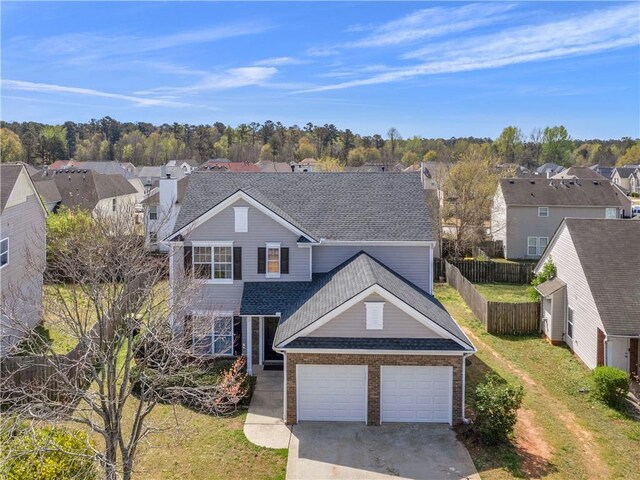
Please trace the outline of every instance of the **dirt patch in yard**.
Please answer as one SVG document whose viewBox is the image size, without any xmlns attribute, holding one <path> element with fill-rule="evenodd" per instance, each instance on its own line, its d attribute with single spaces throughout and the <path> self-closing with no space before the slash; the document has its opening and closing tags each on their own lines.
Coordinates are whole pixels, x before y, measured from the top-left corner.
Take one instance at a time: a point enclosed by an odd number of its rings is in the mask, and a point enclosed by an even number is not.
<svg viewBox="0 0 640 480">
<path fill-rule="evenodd" d="M 545 477 L 553 467 L 550 462 L 552 457 L 552 450 L 550 446 L 543 437 L 542 430 L 535 421 L 533 412 L 525 409 L 520 409 L 518 413 L 518 421 L 515 428 L 514 435 L 514 443 L 522 460 L 520 468 L 525 477 L 531 479 Z"/>
<path fill-rule="evenodd" d="M 558 400 L 551 396 L 544 386 L 540 385 L 524 372 L 515 366 L 482 340 L 470 330 L 463 327 L 466 334 L 471 338 L 475 345 L 491 355 L 503 368 L 522 380 L 531 394 L 541 396 L 547 400 L 547 411 L 549 415 L 563 424 L 567 430 L 577 438 L 581 447 L 584 464 L 589 466 L 590 478 L 597 479 L 607 479 L 611 478 L 609 470 L 599 452 L 592 434 L 579 425 L 574 414 L 570 411 Z M 528 438 L 518 434 L 523 429 L 516 426 L 516 445 L 520 441 L 524 441 L 532 450 L 542 449 L 542 441 L 541 430 L 531 414 L 528 418 L 519 416 L 519 423 L 528 423 L 535 428 L 528 428 Z M 535 471 L 543 466 L 539 459 L 546 457 L 538 453 L 531 456 L 531 468 Z M 526 472 L 527 466 L 527 455 L 524 455 L 523 460 L 522 470 Z M 551 459 L 552 451 L 547 444 L 547 456 Z M 533 471 L 530 478 L 538 478 Z M 525 452 L 527 449 L 518 449 Z"/>
</svg>

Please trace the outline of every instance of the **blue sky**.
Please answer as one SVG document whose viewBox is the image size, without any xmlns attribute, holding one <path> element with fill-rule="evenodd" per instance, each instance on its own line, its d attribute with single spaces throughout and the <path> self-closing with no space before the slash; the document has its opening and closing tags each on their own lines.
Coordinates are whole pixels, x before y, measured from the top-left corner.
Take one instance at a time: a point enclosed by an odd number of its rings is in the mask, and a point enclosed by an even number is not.
<svg viewBox="0 0 640 480">
<path fill-rule="evenodd" d="M 330 123 L 364 134 L 383 133 L 393 125 L 405 136 L 497 136 L 505 125 L 518 125 L 526 134 L 535 127 L 564 124 L 574 138 L 640 137 L 640 2 L 460 2 L 190 3 L 90 3 L 86 2 L 2 3 L 2 120 L 53 122 L 84 121 L 108 115 L 121 121 L 208 123 L 220 121 L 234 125 L 269 119 L 287 124 Z"/>
</svg>

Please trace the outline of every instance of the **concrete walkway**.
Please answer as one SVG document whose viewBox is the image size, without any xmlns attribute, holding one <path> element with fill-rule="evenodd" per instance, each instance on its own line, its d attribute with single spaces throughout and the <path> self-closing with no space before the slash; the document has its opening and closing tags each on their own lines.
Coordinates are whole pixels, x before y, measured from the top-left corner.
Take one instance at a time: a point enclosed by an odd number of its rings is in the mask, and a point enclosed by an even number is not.
<svg viewBox="0 0 640 480">
<path fill-rule="evenodd" d="M 248 440 L 257 445 L 270 448 L 288 448 L 292 430 L 283 422 L 283 371 L 264 371 L 259 367 L 254 367 L 254 373 L 258 379 L 250 404 L 244 427 L 244 433 Z"/>
</svg>

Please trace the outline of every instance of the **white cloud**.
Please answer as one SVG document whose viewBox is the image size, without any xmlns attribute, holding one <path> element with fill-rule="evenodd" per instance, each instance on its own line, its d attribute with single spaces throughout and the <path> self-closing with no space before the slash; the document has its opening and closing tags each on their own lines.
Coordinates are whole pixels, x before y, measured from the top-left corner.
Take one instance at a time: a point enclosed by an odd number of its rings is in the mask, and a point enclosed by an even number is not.
<svg viewBox="0 0 640 480">
<path fill-rule="evenodd" d="M 230 69 L 220 73 L 209 74 L 196 83 L 185 87 L 160 87 L 149 90 L 151 92 L 160 92 L 174 94 L 184 94 L 189 93 L 194 94 L 214 90 L 226 90 L 249 86 L 262 84 L 275 75 L 279 71 L 274 67 L 262 67 L 254 66 Z"/>
<path fill-rule="evenodd" d="M 253 64 L 259 66 L 277 66 L 296 65 L 308 63 L 306 61 L 292 57 L 286 56 L 281 57 L 277 57 L 269 58 L 258 61 Z"/>
<path fill-rule="evenodd" d="M 639 13 L 636 5 L 627 4 L 619 7 L 595 11 L 563 20 L 549 22 L 541 25 L 521 27 L 489 35 L 477 36 L 461 40 L 437 44 L 422 48 L 404 55 L 405 59 L 421 59 L 425 63 L 392 69 L 388 72 L 364 78 L 309 89 L 304 92 L 334 90 L 400 81 L 419 76 L 496 68 L 509 65 L 587 55 L 640 44 L 638 23 Z"/>
<path fill-rule="evenodd" d="M 49 93 L 69 94 L 85 96 L 90 96 L 108 98 L 127 101 L 132 103 L 137 106 L 153 106 L 176 107 L 196 107 L 196 105 L 159 98 L 150 98 L 120 94 L 100 91 L 86 88 L 76 87 L 70 87 L 58 85 L 6 79 L 2 79 L 2 87 L 8 90 L 28 91 L 32 92 Z"/>
</svg>

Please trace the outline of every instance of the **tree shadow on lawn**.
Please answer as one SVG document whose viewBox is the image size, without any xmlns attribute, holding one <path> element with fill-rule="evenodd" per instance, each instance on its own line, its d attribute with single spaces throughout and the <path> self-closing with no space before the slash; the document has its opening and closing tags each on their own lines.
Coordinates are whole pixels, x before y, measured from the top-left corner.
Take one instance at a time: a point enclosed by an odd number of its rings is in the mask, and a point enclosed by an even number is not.
<svg viewBox="0 0 640 480">
<path fill-rule="evenodd" d="M 480 474 L 493 470 L 501 469 L 518 478 L 536 479 L 545 477 L 557 472 L 557 468 L 550 461 L 550 454 L 543 439 L 537 442 L 535 436 L 534 429 L 529 428 L 532 416 L 521 408 L 518 417 L 518 424 L 510 441 L 493 446 L 482 444 L 468 427 L 459 428 L 459 438 L 466 446 Z M 509 383 L 490 367 L 477 357 L 472 357 L 466 371 L 466 414 L 467 418 L 473 418 L 473 398 L 476 387 L 487 380 L 491 375 L 497 383 Z"/>
</svg>

